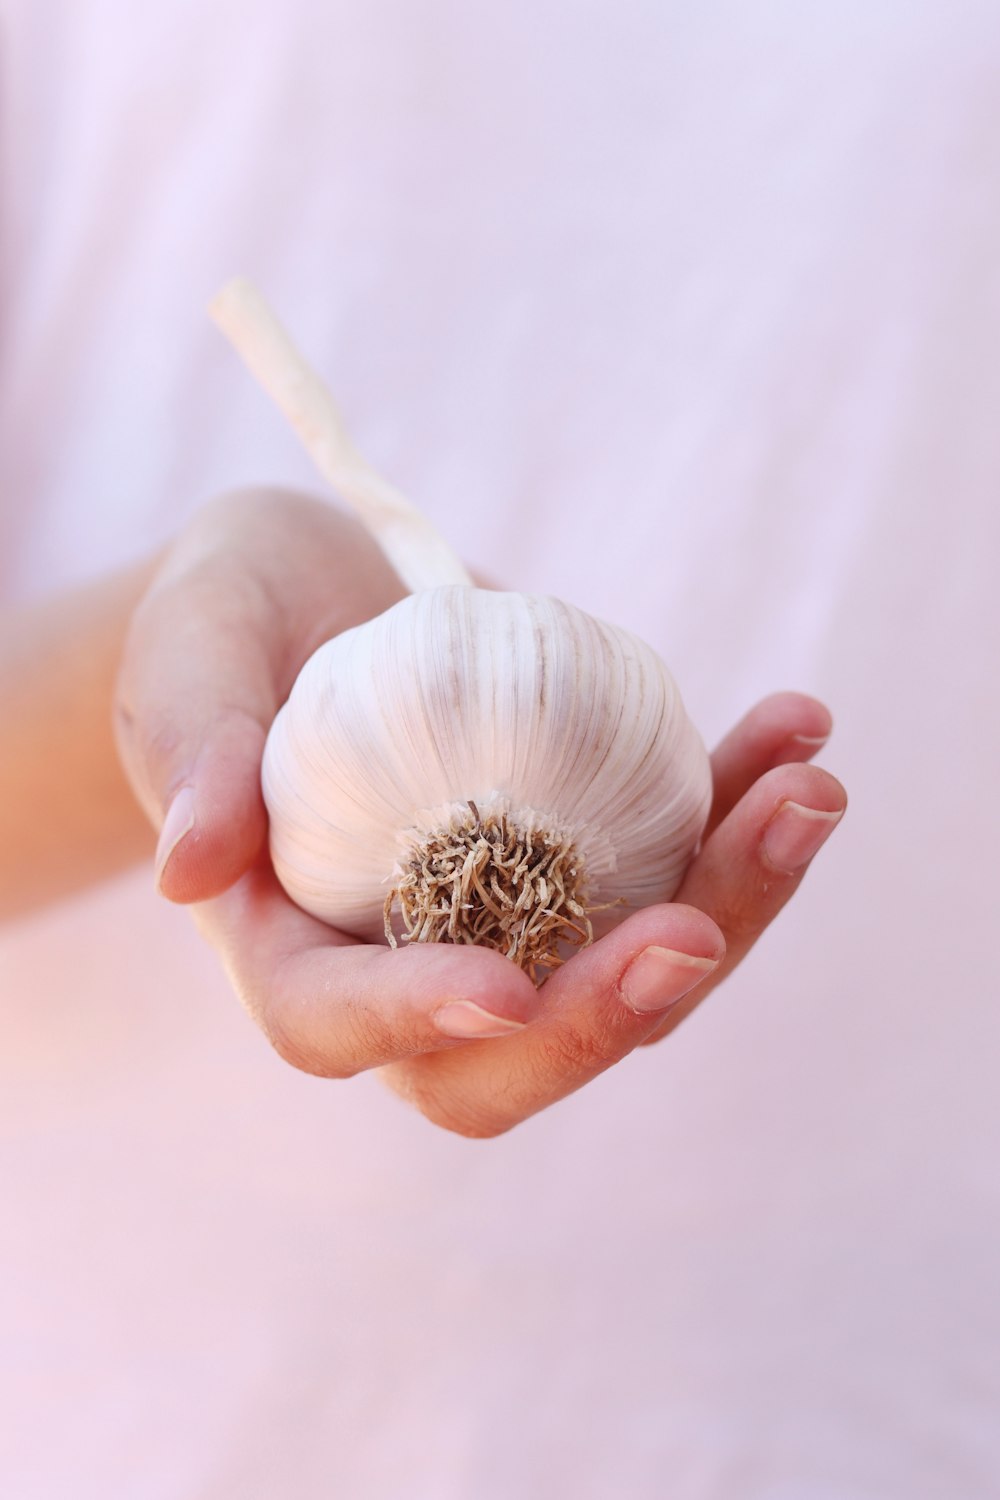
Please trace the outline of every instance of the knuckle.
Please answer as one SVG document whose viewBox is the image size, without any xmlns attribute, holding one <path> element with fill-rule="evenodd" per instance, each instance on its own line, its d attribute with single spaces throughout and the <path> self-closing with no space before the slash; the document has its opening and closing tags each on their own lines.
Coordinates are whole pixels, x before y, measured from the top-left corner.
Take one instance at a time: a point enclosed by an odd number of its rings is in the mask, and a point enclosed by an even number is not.
<svg viewBox="0 0 1000 1500">
<path fill-rule="evenodd" d="M 548 1079 L 553 1075 L 574 1081 L 588 1078 L 604 1070 L 622 1051 L 621 1045 L 616 1045 L 612 1027 L 607 1024 L 583 1031 L 577 1031 L 561 1027 L 554 1029 L 545 1039 L 541 1049 L 540 1070 Z"/>
<path fill-rule="evenodd" d="M 458 1111 L 448 1110 L 437 1117 L 425 1111 L 426 1116 L 431 1122 L 452 1133 L 469 1140 L 496 1139 L 511 1129 L 516 1122 L 490 1119 Z"/>
<path fill-rule="evenodd" d="M 361 1070 L 349 1051 L 331 1044 L 327 1038 L 318 1039 L 302 1016 L 300 1010 L 283 986 L 279 978 L 267 995 L 253 997 L 248 1006 L 274 1050 L 282 1060 L 298 1071 L 317 1077 L 345 1080 L 354 1076 Z"/>
<path fill-rule="evenodd" d="M 713 903 L 712 916 L 725 935 L 727 945 L 740 948 L 756 939 L 766 924 L 762 911 L 762 902 L 773 903 L 777 886 L 782 888 L 779 899 L 784 899 L 783 892 L 785 886 L 790 886 L 793 882 L 787 877 L 776 875 L 762 883 L 761 889 L 734 894 L 721 902 Z"/>
<path fill-rule="evenodd" d="M 182 734 L 177 724 L 164 716 L 158 714 L 145 720 L 139 727 L 138 739 L 140 752 L 147 763 L 156 766 L 167 766 L 175 761 L 184 743 Z"/>
<path fill-rule="evenodd" d="M 507 1133 L 517 1121 L 511 1120 L 504 1120 L 461 1109 L 448 1108 L 438 1113 L 424 1112 L 426 1117 L 433 1123 L 453 1134 L 471 1140 L 495 1139 Z"/>
<path fill-rule="evenodd" d="M 320 1051 L 310 1041 L 270 1016 L 264 1024 L 265 1033 L 273 1049 L 284 1062 L 298 1071 L 320 1078 L 343 1080 L 353 1077 L 359 1070 L 346 1059 L 334 1056 L 328 1051 Z"/>
<path fill-rule="evenodd" d="M 400 1052 L 400 1040 L 388 1020 L 380 1014 L 355 1002 L 349 995 L 325 994 L 320 1001 L 304 999 L 300 974 L 294 965 L 282 965 L 271 979 L 267 995 L 259 996 L 253 1009 L 273 1048 L 284 1061 L 300 1071 L 319 1077 L 346 1080 L 391 1060 Z"/>
<path fill-rule="evenodd" d="M 506 1133 L 520 1121 L 520 1116 L 502 1115 L 484 1104 L 463 1096 L 455 1090 L 442 1088 L 439 1081 L 428 1076 L 424 1069 L 405 1064 L 382 1069 L 382 1077 L 394 1091 L 436 1127 L 470 1140 L 494 1139 Z"/>
<path fill-rule="evenodd" d="M 356 1071 L 381 1065 L 398 1055 L 402 1049 L 403 1039 L 384 1016 L 362 1006 L 345 1003 L 342 1010 L 341 1026 L 345 1036 L 344 1047 L 353 1057 L 365 1059 L 363 1066 L 357 1066 Z"/>
</svg>

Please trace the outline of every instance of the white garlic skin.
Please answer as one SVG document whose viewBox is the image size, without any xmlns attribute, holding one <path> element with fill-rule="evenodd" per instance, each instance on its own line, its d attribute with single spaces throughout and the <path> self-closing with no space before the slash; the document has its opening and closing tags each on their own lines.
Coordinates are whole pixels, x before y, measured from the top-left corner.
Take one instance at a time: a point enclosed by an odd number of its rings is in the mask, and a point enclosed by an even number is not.
<svg viewBox="0 0 1000 1500">
<path fill-rule="evenodd" d="M 671 899 L 703 832 L 712 792 L 709 759 L 671 677 L 655 652 L 636 637 L 555 599 L 452 585 L 419 591 L 370 622 L 339 635 L 319 648 L 304 666 L 269 733 L 263 763 L 263 790 L 270 817 L 272 862 L 282 886 L 297 905 L 330 924 L 370 941 L 384 941 L 383 906 L 394 875 L 418 831 L 439 828 L 473 801 L 482 815 L 497 807 L 572 840 L 585 870 L 587 904 L 623 901 L 596 924 L 602 931 L 637 908 Z"/>
</svg>

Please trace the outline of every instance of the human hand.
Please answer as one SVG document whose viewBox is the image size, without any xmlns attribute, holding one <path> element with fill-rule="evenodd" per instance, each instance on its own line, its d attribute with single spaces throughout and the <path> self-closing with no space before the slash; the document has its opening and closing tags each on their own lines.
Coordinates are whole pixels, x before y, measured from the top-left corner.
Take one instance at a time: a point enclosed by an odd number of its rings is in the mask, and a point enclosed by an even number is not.
<svg viewBox="0 0 1000 1500">
<path fill-rule="evenodd" d="M 537 992 L 524 974 L 496 952 L 463 946 L 415 945 L 394 951 L 336 932 L 293 906 L 278 884 L 265 851 L 266 817 L 259 790 L 260 760 L 268 727 L 304 661 L 324 639 L 390 606 L 404 591 L 378 550 L 357 524 L 323 503 L 269 491 L 217 501 L 183 534 L 137 612 L 127 644 L 119 691 L 118 731 L 122 757 L 137 794 L 160 832 L 159 887 L 170 899 L 198 903 L 195 917 L 223 959 L 240 998 L 284 1059 L 306 1072 L 339 1079 L 376 1067 L 389 1085 L 439 1125 L 469 1136 L 494 1136 L 588 1082 L 637 1047 L 665 1036 L 738 963 L 797 887 L 811 854 L 836 823 L 846 802 L 835 779 L 805 763 L 829 734 L 829 715 L 816 701 L 787 693 L 764 701 L 729 735 L 713 756 L 715 799 L 706 838 L 674 902 L 641 910 L 562 966 Z"/>
<path fill-rule="evenodd" d="M 294 493 L 264 489 L 227 494 L 204 507 L 168 550 L 131 619 L 117 683 L 115 725 L 119 754 L 135 795 L 160 835 L 155 860 L 160 892 L 177 903 L 201 902 L 226 890 L 248 870 L 266 842 L 267 816 L 260 789 L 261 758 L 268 730 L 304 662 L 323 641 L 380 613 L 405 596 L 402 584 L 365 528 L 335 506 Z"/>
</svg>

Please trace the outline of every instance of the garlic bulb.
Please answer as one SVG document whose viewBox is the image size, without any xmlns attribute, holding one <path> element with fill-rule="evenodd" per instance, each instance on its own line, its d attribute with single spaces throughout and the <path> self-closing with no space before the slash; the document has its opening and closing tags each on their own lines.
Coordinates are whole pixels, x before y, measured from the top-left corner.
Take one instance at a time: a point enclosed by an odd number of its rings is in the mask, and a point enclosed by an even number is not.
<svg viewBox="0 0 1000 1500">
<path fill-rule="evenodd" d="M 628 908 L 670 899 L 703 829 L 711 791 L 707 757 L 666 668 L 642 641 L 557 600 L 448 585 L 414 594 L 378 618 L 328 641 L 306 662 L 268 737 L 263 774 L 275 871 L 291 898 L 312 914 L 371 940 L 382 935 L 387 892 L 452 848 L 438 879 L 428 870 L 405 927 L 419 938 L 423 924 L 445 936 L 468 938 L 524 895 L 522 909 L 491 933 L 521 962 L 541 963 L 551 945 L 531 938 L 571 937 L 574 923 L 586 931 L 586 908 L 623 901 Z M 512 890 L 487 847 L 482 831 L 504 823 L 515 844 L 534 841 L 522 880 Z"/>
<path fill-rule="evenodd" d="M 350 443 L 328 394 L 251 286 L 238 281 L 217 297 L 212 313 L 299 431 L 322 471 L 356 507 L 413 593 L 378 618 L 327 641 L 304 665 L 268 736 L 262 774 L 275 872 L 288 894 L 302 909 L 361 938 L 488 943 L 533 973 L 559 962 L 566 945 L 590 941 L 595 911 L 603 927 L 637 907 L 671 898 L 704 829 L 712 790 L 708 757 L 667 670 L 653 651 L 634 636 L 555 599 L 476 589 L 452 551 L 405 499 L 369 470 Z"/>
</svg>

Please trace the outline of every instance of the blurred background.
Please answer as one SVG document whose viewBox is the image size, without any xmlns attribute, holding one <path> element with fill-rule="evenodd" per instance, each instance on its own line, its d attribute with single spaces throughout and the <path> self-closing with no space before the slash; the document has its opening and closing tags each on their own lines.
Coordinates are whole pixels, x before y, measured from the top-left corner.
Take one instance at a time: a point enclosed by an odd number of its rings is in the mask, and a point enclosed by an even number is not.
<svg viewBox="0 0 1000 1500">
<path fill-rule="evenodd" d="M 327 1083 L 288 1070 L 244 1016 L 186 913 L 158 900 L 146 867 L 0 932 L 0 1410 L 0 1484 L 7 1496 L 227 1500 L 348 1495 L 443 1500 L 626 1496 L 644 1500 L 995 1500 L 1000 1491 L 997 879 L 1000 399 L 1000 13 L 991 0 L 794 4 L 789 0 L 514 0 L 500 9 L 448 1 L 0 0 L 0 588 L 9 604 L 40 598 L 149 553 L 215 493 L 249 481 L 317 487 L 298 446 L 204 316 L 208 298 L 237 271 L 254 276 L 333 388 L 362 450 L 429 513 L 472 565 L 519 588 L 556 594 L 639 633 L 661 651 L 710 745 L 763 693 L 797 687 L 829 702 L 837 729 L 820 761 L 846 782 L 852 807 L 803 889 L 738 974 L 666 1044 L 636 1054 L 581 1093 L 495 1142 L 470 1142 L 437 1132 L 369 1078 Z"/>
</svg>

